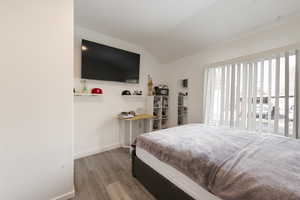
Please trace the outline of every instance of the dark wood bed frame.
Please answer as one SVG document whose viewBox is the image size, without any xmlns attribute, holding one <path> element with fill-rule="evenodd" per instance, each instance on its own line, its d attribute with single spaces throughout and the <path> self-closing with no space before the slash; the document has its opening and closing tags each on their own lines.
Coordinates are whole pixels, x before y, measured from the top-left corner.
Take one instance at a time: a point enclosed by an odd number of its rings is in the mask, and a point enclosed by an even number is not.
<svg viewBox="0 0 300 200">
<path fill-rule="evenodd" d="M 135 146 L 133 146 L 132 157 L 132 175 L 158 200 L 195 200 L 187 194 L 168 180 L 146 164 L 136 156 Z"/>
</svg>

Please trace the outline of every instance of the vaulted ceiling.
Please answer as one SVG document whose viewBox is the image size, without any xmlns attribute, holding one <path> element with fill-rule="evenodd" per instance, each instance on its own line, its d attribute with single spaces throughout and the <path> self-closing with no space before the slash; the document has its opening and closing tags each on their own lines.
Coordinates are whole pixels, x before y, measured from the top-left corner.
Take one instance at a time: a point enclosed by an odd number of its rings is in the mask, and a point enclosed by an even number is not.
<svg viewBox="0 0 300 200">
<path fill-rule="evenodd" d="M 258 29 L 275 22 L 286 17 L 295 15 L 300 12 L 300 0 L 75 0 L 75 24 L 105 34 L 139 45 L 146 49 L 164 63 L 170 62 L 183 57 L 194 54 L 202 50 L 208 46 L 218 42 L 231 39 Z"/>
</svg>

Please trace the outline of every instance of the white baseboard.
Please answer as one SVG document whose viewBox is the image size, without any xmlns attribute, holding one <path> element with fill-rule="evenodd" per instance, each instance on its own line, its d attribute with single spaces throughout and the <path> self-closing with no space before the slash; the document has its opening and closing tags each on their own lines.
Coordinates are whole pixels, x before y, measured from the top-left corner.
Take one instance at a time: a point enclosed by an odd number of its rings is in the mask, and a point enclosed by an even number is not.
<svg viewBox="0 0 300 200">
<path fill-rule="evenodd" d="M 75 197 L 75 191 L 74 190 L 72 191 L 59 196 L 52 199 L 50 200 L 68 200 L 74 197 Z"/>
<path fill-rule="evenodd" d="M 112 144 L 114 145 L 110 145 L 108 146 L 102 147 L 91 149 L 87 151 L 81 152 L 74 154 L 73 158 L 74 160 L 77 159 L 89 156 L 103 152 L 107 151 L 121 147 L 121 145 L 119 144 Z"/>
</svg>

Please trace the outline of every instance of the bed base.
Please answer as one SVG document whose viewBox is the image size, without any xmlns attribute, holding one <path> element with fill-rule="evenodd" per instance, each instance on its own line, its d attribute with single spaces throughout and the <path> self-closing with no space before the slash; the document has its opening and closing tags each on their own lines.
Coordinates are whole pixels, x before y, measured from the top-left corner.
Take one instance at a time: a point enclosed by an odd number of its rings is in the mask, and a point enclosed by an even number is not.
<svg viewBox="0 0 300 200">
<path fill-rule="evenodd" d="M 145 163 L 136 156 L 136 155 L 135 147 L 132 152 L 132 175 L 158 200 L 195 200 L 187 194 L 176 186 Z"/>
</svg>

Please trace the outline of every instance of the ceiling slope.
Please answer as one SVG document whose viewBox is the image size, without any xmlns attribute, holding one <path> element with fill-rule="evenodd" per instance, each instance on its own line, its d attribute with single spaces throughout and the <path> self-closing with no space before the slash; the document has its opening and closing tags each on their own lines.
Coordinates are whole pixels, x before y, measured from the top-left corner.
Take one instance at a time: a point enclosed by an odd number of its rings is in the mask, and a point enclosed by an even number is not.
<svg viewBox="0 0 300 200">
<path fill-rule="evenodd" d="M 300 11 L 300 0 L 183 0 L 96 0 L 75 0 L 75 21 L 76 25 L 80 26 L 105 34 L 139 45 L 146 49 L 155 56 L 163 63 L 167 63 L 186 56 L 194 54 L 215 43 L 235 38 L 248 33 L 277 22 L 289 16 L 298 14 Z"/>
</svg>

